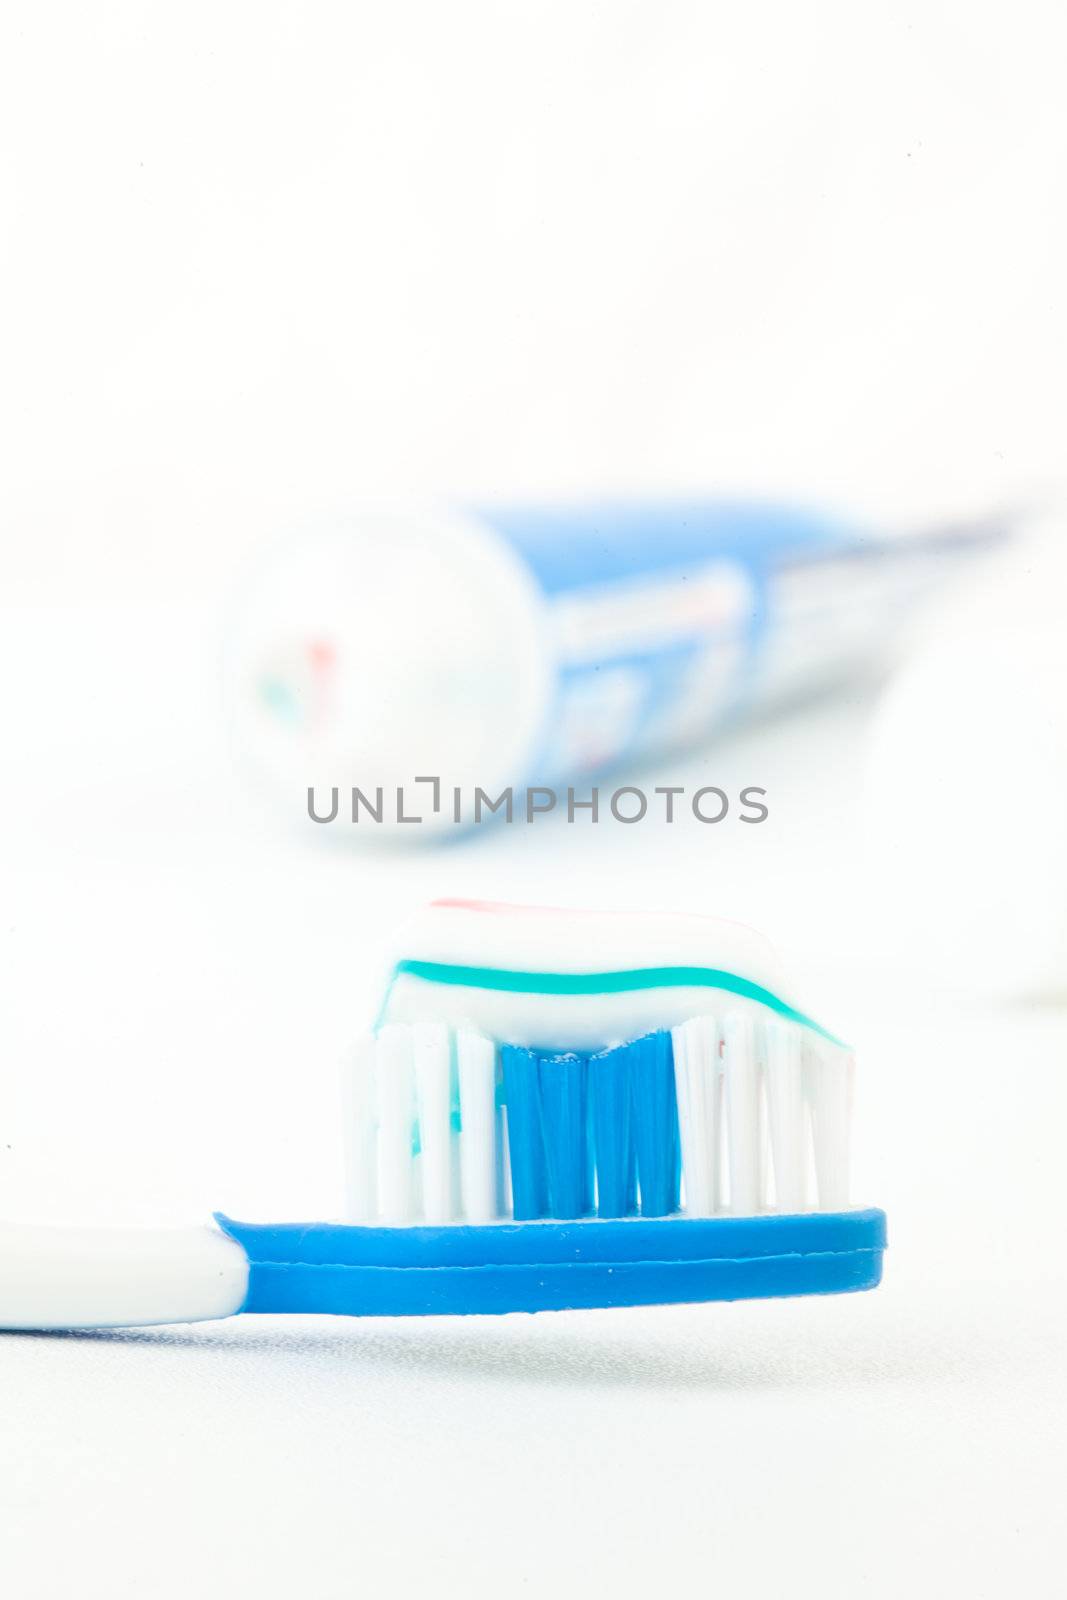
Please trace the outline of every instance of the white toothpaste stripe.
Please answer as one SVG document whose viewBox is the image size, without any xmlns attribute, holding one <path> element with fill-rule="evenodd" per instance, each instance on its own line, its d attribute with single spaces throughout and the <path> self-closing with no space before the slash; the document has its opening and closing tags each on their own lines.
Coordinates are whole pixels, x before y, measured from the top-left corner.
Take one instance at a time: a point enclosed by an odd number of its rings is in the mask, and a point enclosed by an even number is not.
<svg viewBox="0 0 1067 1600">
<path fill-rule="evenodd" d="M 727 920 L 689 914 L 618 911 L 608 912 L 441 901 L 424 908 L 401 933 L 394 957 L 458 965 L 501 967 L 533 972 L 582 972 L 590 969 L 590 955 L 595 953 L 595 969 L 607 971 L 678 965 L 694 965 L 733 971 L 775 992 L 780 992 L 780 969 L 773 947 L 755 930 Z"/>
</svg>

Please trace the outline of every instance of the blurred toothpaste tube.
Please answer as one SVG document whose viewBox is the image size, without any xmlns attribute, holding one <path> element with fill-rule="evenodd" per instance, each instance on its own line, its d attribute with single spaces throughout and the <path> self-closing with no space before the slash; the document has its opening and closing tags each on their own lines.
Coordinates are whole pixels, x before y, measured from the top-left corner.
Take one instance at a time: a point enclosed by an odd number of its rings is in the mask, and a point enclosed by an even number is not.
<svg viewBox="0 0 1067 1600">
<path fill-rule="evenodd" d="M 885 537 L 790 506 L 711 500 L 494 509 L 477 513 L 372 511 L 330 524 L 265 555 L 238 608 L 227 652 L 227 693 L 234 740 L 248 764 L 302 817 L 309 787 L 388 791 L 432 776 L 446 790 L 566 783 L 633 765 L 693 743 L 740 713 L 761 710 L 833 685 L 883 650 L 920 597 L 999 530 L 987 524 Z M 447 806 L 423 820 L 450 826 Z"/>
</svg>

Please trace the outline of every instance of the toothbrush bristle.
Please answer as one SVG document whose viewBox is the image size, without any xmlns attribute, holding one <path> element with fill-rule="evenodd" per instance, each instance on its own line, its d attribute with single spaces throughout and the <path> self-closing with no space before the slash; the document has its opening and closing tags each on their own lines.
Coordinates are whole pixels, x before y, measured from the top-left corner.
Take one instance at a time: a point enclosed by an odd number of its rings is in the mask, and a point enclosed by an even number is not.
<svg viewBox="0 0 1067 1600">
<path fill-rule="evenodd" d="M 461 1122 L 459 1137 L 460 1184 L 462 1215 L 467 1222 L 480 1223 L 492 1221 L 503 1206 L 500 1194 L 502 1167 L 502 1117 L 496 1103 L 496 1050 L 491 1040 L 462 1029 L 455 1037 Z"/>
<path fill-rule="evenodd" d="M 346 1070 L 347 1220 L 399 1224 L 644 1216 L 792 1213 L 847 1209 L 851 1056 L 794 1022 L 728 1008 L 599 1052 L 542 1052 L 495 1042 L 469 1028 L 452 1029 L 442 1024 L 388 1024 L 360 1044 Z"/>
</svg>

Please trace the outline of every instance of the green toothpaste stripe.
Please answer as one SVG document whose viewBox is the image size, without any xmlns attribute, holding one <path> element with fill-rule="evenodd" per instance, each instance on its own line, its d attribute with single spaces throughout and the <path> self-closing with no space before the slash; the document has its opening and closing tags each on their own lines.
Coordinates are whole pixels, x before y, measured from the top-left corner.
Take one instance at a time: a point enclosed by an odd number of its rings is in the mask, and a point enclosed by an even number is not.
<svg viewBox="0 0 1067 1600">
<path fill-rule="evenodd" d="M 395 976 L 407 975 L 438 983 L 514 993 L 554 995 L 596 995 L 626 993 L 646 989 L 689 987 L 707 987 L 729 992 L 761 1004 L 784 1018 L 805 1027 L 837 1046 L 844 1042 L 762 986 L 725 970 L 698 966 L 651 967 L 596 973 L 566 973 L 532 972 L 404 959 L 396 963 Z"/>
</svg>

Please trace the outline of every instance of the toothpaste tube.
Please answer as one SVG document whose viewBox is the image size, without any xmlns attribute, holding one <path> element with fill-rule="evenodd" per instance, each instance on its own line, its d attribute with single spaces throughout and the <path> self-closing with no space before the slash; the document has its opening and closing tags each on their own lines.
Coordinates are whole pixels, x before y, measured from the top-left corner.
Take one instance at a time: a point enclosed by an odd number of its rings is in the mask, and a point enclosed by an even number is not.
<svg viewBox="0 0 1067 1600">
<path fill-rule="evenodd" d="M 681 749 L 737 716 L 810 694 L 848 676 L 887 645 L 920 596 L 997 530 L 979 525 L 884 537 L 844 521 L 782 505 L 718 500 L 519 508 L 472 512 L 371 512 L 322 528 L 265 559 L 240 608 L 227 657 L 231 722 L 239 749 L 299 816 L 316 792 L 341 820 L 366 820 L 450 826 L 460 814 L 448 795 L 571 783 Z"/>
</svg>

